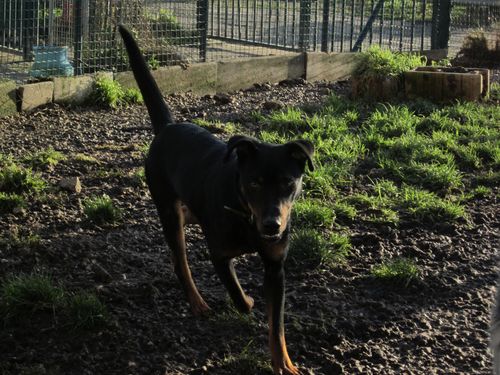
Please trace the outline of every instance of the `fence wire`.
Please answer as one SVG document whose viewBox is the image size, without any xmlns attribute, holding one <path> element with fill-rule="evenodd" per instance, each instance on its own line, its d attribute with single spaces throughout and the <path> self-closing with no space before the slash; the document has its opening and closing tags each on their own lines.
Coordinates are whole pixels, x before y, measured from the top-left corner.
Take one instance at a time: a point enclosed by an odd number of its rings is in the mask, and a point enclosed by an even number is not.
<svg viewBox="0 0 500 375">
<path fill-rule="evenodd" d="M 499 19 L 500 5 L 492 0 L 380 0 L 0 0 L 0 76 L 22 82 L 34 79 L 44 79 L 56 75 L 68 76 L 103 71 L 128 71 L 128 61 L 116 27 L 120 23 L 127 25 L 135 35 L 151 67 L 184 64 L 206 61 L 216 61 L 237 57 L 248 57 L 304 51 L 342 52 L 363 50 L 374 44 L 400 51 L 416 51 L 446 47 L 449 40 L 452 53 L 456 53 L 467 33 L 476 28 L 488 29 L 488 37 L 497 40 L 496 23 Z"/>
</svg>

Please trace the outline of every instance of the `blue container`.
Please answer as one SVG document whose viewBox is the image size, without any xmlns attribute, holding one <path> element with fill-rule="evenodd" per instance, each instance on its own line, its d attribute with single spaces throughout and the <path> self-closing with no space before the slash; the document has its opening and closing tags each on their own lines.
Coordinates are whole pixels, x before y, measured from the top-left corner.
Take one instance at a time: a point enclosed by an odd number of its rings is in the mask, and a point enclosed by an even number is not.
<svg viewBox="0 0 500 375">
<path fill-rule="evenodd" d="M 47 78 L 50 76 L 74 76 L 74 70 L 67 57 L 68 47 L 48 46 L 33 46 L 34 58 L 34 62 L 30 71 L 30 75 L 35 78 Z"/>
</svg>

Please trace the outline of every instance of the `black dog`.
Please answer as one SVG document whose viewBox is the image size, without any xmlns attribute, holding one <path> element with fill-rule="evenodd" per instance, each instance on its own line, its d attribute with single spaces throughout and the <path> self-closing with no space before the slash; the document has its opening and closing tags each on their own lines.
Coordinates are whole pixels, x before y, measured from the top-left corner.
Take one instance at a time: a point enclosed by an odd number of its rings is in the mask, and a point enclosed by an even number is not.
<svg viewBox="0 0 500 375">
<path fill-rule="evenodd" d="M 283 318 L 285 285 L 284 272 L 284 262 L 288 249 L 291 206 L 301 190 L 302 177 L 306 164 L 313 170 L 312 156 L 314 148 L 310 142 L 299 140 L 282 145 L 267 144 L 246 136 L 233 136 L 227 144 L 217 139 L 203 128 L 190 123 L 174 123 L 171 113 L 160 92 L 133 37 L 123 26 L 119 29 L 124 41 L 135 78 L 141 91 L 150 116 L 155 135 L 146 162 L 146 178 L 153 199 L 158 211 L 166 239 L 171 251 L 175 271 L 184 289 L 193 313 L 197 315 L 210 310 L 197 290 L 188 267 L 183 226 L 188 222 L 197 222 L 201 226 L 207 241 L 212 262 L 218 275 L 238 309 L 243 312 L 249 312 L 253 306 L 253 299 L 244 293 L 236 276 L 232 259 L 238 255 L 258 251 L 265 267 L 264 289 L 269 323 L 269 341 L 274 372 L 278 374 L 300 374 L 299 370 L 292 364 L 286 349 Z"/>
</svg>

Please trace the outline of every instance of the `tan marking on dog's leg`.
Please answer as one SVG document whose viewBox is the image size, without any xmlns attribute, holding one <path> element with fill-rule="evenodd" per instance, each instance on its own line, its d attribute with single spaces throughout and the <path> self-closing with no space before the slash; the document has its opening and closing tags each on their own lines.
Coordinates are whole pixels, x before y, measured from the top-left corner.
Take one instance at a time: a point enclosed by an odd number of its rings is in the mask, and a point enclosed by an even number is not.
<svg viewBox="0 0 500 375">
<path fill-rule="evenodd" d="M 284 328 L 280 327 L 278 335 L 276 335 L 272 317 L 273 313 L 272 306 L 268 306 L 267 310 L 268 310 L 269 338 L 269 345 L 271 353 L 273 371 L 275 374 L 286 375 L 300 375 L 301 373 L 299 369 L 295 366 L 293 364 L 288 354 L 284 332 Z"/>
<path fill-rule="evenodd" d="M 178 277 L 184 289 L 192 311 L 194 315 L 200 315 L 209 311 L 210 309 L 201 296 L 194 282 L 188 264 L 187 258 L 185 238 L 183 226 L 184 226 L 184 217 L 179 201 L 176 204 L 176 210 L 179 217 L 179 226 L 176 231 L 175 236 L 175 243 L 172 250 L 172 259 L 174 266 L 174 270 Z"/>
</svg>

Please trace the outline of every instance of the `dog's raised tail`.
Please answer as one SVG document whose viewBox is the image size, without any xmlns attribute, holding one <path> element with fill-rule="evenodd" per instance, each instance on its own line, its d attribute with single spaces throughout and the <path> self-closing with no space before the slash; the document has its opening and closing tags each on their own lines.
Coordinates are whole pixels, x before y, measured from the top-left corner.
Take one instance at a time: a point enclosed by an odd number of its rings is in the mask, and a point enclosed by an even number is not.
<svg viewBox="0 0 500 375">
<path fill-rule="evenodd" d="M 162 128 L 168 124 L 173 122 L 173 117 L 163 97 L 135 40 L 130 31 L 122 25 L 119 25 L 118 28 L 123 40 L 129 57 L 129 61 L 136 81 L 139 87 L 148 111 L 152 124 L 155 135 L 159 133 Z"/>
</svg>

